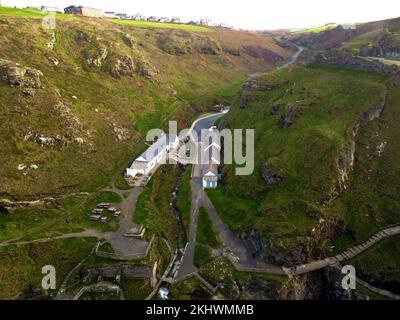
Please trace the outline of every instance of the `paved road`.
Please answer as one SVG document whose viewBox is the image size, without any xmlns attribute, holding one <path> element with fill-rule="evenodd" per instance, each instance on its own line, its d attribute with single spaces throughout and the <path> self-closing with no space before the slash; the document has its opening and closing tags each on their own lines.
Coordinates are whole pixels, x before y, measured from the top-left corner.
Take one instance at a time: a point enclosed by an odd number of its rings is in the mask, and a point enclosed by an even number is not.
<svg viewBox="0 0 400 320">
<path fill-rule="evenodd" d="M 282 69 L 287 67 L 292 64 L 293 64 L 298 60 L 299 56 L 306 48 L 304 47 L 299 46 L 297 51 L 288 62 L 281 66 L 276 69 Z"/>
<path fill-rule="evenodd" d="M 193 165 L 191 185 L 192 193 L 191 219 L 189 229 L 188 243 L 182 260 L 182 264 L 178 272 L 176 279 L 178 281 L 185 278 L 189 275 L 197 272 L 198 270 L 194 264 L 194 255 L 196 243 L 198 219 L 202 192 L 200 165 Z M 201 130 L 211 127 L 215 121 L 224 115 L 224 113 L 213 114 L 196 120 L 192 128 L 193 132 L 196 132 L 197 136 L 196 142 L 200 141 L 201 134 Z"/>
<path fill-rule="evenodd" d="M 150 242 L 136 238 L 126 237 L 125 234 L 135 227 L 139 227 L 133 221 L 133 215 L 135 210 L 136 204 L 138 197 L 143 190 L 143 188 L 139 187 L 134 187 L 131 191 L 129 196 L 120 204 L 117 207 L 121 209 L 120 226 L 117 232 L 113 233 L 107 233 L 105 238 L 112 246 L 114 250 L 117 255 L 130 256 L 139 255 L 145 253 Z"/>
</svg>

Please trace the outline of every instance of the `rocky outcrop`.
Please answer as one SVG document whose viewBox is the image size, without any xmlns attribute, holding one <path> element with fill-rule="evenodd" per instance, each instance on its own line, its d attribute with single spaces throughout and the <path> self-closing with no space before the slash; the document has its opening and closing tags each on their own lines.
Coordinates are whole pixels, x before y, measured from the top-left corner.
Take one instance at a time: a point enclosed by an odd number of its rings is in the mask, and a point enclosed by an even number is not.
<svg viewBox="0 0 400 320">
<path fill-rule="evenodd" d="M 372 45 L 365 45 L 361 46 L 359 52 L 360 56 L 388 57 L 393 58 L 400 58 L 400 47 L 396 38 L 392 33 L 385 32 L 377 38 Z"/>
<path fill-rule="evenodd" d="M 249 282 L 242 285 L 242 293 L 247 299 L 252 300 L 264 300 L 277 299 L 277 291 L 273 283 L 262 278 L 254 277 Z"/>
<path fill-rule="evenodd" d="M 336 50 L 331 50 L 326 52 L 320 53 L 315 55 L 311 63 L 315 64 L 325 66 L 345 68 L 349 68 L 358 70 L 369 71 L 385 74 L 394 75 L 400 75 L 400 68 L 393 65 L 386 65 L 377 61 L 372 61 L 356 56 L 344 51 Z"/>
<path fill-rule="evenodd" d="M 294 124 L 299 115 L 299 112 L 295 105 L 289 105 L 285 107 L 285 114 L 283 115 L 282 122 L 282 127 L 284 128 L 288 128 Z"/>
<path fill-rule="evenodd" d="M 262 165 L 262 177 L 264 180 L 268 185 L 273 186 L 279 184 L 283 179 L 283 177 L 279 174 L 275 172 L 274 171 L 270 163 L 264 163 L 266 164 Z"/>
<path fill-rule="evenodd" d="M 134 74 L 135 70 L 135 65 L 133 60 L 131 56 L 129 55 L 125 55 L 123 56 L 119 56 L 115 61 L 111 67 L 110 72 L 112 76 L 119 78 L 123 76 L 131 76 Z"/>
<path fill-rule="evenodd" d="M 350 143 L 343 147 L 340 151 L 340 153 L 338 161 L 339 179 L 338 183 L 339 191 L 340 193 L 346 190 L 350 172 L 353 170 L 355 158 L 355 143 L 356 142 L 352 141 Z"/>
<path fill-rule="evenodd" d="M 43 77 L 43 73 L 39 70 L 27 67 L 24 67 L 17 63 L 2 59 L 0 59 L 0 80 L 6 82 L 12 86 L 21 86 L 26 88 L 37 89 L 42 87 L 41 81 L 41 77 Z"/>
<path fill-rule="evenodd" d="M 115 137 L 116 141 L 122 142 L 128 140 L 130 137 L 129 131 L 115 123 L 114 124 L 113 122 L 112 127 Z"/>
<path fill-rule="evenodd" d="M 90 136 L 90 133 L 85 131 L 81 122 L 79 118 L 73 114 L 70 107 L 61 101 L 54 106 L 54 111 L 58 113 L 61 122 L 64 129 L 62 134 L 48 134 L 35 131 L 30 131 L 26 133 L 23 140 L 36 142 L 42 146 L 51 147 L 56 147 L 60 148 L 68 146 L 71 143 L 77 143 L 82 144 L 86 142 L 86 138 Z"/>
<path fill-rule="evenodd" d="M 136 41 L 128 34 L 124 34 L 123 36 L 123 40 L 125 44 L 131 48 L 134 48 L 136 43 Z"/>
<path fill-rule="evenodd" d="M 360 129 L 366 125 L 369 122 L 379 117 L 383 111 L 385 106 L 386 102 L 387 91 L 385 91 L 380 101 L 376 103 L 362 114 L 352 129 L 350 133 L 350 140 L 340 151 L 338 161 L 338 170 L 339 174 L 337 187 L 335 189 L 334 194 L 331 198 L 336 198 L 338 194 L 342 193 L 347 189 L 347 185 L 350 173 L 354 169 L 356 146 L 355 139 Z M 385 145 L 383 145 L 384 150 Z"/>
<path fill-rule="evenodd" d="M 260 73 L 250 75 L 243 86 L 241 94 L 240 107 L 244 108 L 248 107 L 253 100 L 253 96 L 254 96 L 259 92 L 266 91 L 270 91 L 281 87 L 288 84 L 288 82 L 282 79 L 277 78 L 270 74 Z"/>
<path fill-rule="evenodd" d="M 142 76 L 149 80 L 151 82 L 157 82 L 157 77 L 159 73 L 159 72 L 152 64 L 145 60 L 141 60 L 138 64 L 138 73 Z"/>
<path fill-rule="evenodd" d="M 106 59 L 108 55 L 108 51 L 106 48 L 102 47 L 98 49 L 97 53 L 93 56 L 87 59 L 87 63 L 89 66 L 93 66 L 99 68 L 102 66 L 102 62 Z"/>
</svg>

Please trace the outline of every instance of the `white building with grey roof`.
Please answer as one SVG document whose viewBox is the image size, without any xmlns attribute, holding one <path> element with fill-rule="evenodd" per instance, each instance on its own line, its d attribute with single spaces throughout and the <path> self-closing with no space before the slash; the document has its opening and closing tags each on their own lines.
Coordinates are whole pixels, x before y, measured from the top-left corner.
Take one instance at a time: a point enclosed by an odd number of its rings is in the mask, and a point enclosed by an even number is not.
<svg viewBox="0 0 400 320">
<path fill-rule="evenodd" d="M 167 155 L 171 149 L 176 149 L 179 145 L 179 138 L 175 135 L 163 135 L 155 142 L 140 156 L 132 163 L 131 167 L 126 169 L 125 175 L 128 177 L 134 177 L 140 174 L 146 175 L 158 165 Z"/>
</svg>

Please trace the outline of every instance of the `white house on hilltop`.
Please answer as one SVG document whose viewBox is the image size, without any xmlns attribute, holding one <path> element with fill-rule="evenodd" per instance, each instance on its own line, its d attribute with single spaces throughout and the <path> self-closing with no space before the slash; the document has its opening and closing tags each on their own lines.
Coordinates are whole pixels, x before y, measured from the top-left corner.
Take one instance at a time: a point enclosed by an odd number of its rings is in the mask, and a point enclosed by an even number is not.
<svg viewBox="0 0 400 320">
<path fill-rule="evenodd" d="M 145 175 L 149 173 L 167 154 L 171 149 L 177 148 L 179 144 L 179 138 L 175 135 L 163 135 L 155 142 L 140 156 L 133 162 L 130 168 L 127 168 L 125 173 L 126 177 L 134 177 L 139 174 Z"/>
</svg>

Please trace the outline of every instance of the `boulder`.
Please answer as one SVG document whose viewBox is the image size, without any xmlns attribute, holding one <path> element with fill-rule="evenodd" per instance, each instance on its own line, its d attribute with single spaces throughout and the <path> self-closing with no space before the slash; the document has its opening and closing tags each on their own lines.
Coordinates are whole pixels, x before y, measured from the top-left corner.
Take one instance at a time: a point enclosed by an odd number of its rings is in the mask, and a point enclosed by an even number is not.
<svg viewBox="0 0 400 320">
<path fill-rule="evenodd" d="M 129 46 L 130 48 L 134 48 L 134 47 L 136 43 L 136 41 L 128 34 L 124 34 L 123 36 L 123 40 L 125 44 Z"/>
<path fill-rule="evenodd" d="M 126 55 L 124 56 L 119 56 L 115 61 L 111 68 L 110 72 L 113 76 L 118 78 L 122 76 L 133 75 L 135 70 L 135 65 L 131 56 L 130 55 Z"/>
<path fill-rule="evenodd" d="M 283 169 L 279 159 L 275 157 L 272 157 L 267 160 L 262 166 L 261 171 L 262 169 L 262 177 L 267 184 L 271 186 L 273 186 L 279 184 L 284 178 L 286 174 L 285 175 L 285 170 Z"/>
<path fill-rule="evenodd" d="M 157 76 L 159 73 L 159 71 L 151 64 L 147 61 L 145 60 L 143 60 L 139 62 L 138 70 L 139 74 L 147 79 L 151 82 L 157 82 Z"/>
<path fill-rule="evenodd" d="M 103 61 L 107 58 L 108 54 L 108 50 L 106 48 L 103 47 L 99 48 L 96 54 L 92 57 L 86 60 L 89 66 L 93 66 L 98 68 L 101 67 Z"/>
<path fill-rule="evenodd" d="M 22 86 L 28 88 L 38 89 L 41 88 L 41 78 L 44 74 L 39 70 L 27 67 L 22 67 L 20 64 L 9 61 L 8 60 L 0 59 L 0 81 L 4 81 L 11 85 Z"/>
</svg>

